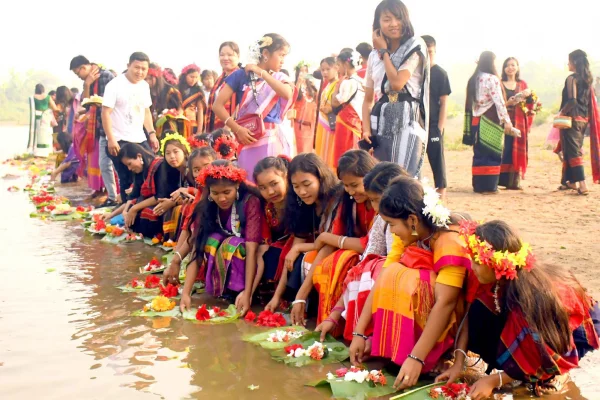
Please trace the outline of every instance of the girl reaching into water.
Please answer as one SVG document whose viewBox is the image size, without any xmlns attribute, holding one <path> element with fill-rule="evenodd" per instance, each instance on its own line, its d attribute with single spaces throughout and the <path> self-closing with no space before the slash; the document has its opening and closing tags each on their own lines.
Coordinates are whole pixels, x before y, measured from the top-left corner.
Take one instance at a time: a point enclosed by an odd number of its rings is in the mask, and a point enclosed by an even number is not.
<svg viewBox="0 0 600 400">
<path fill-rule="evenodd" d="M 252 289 L 256 271 L 257 251 L 262 239 L 261 234 L 263 218 L 258 191 L 246 183 L 246 172 L 225 160 L 218 160 L 202 170 L 197 180 L 199 185 L 204 188 L 201 200 L 196 209 L 196 228 L 194 248 L 195 257 L 188 267 L 180 306 L 183 311 L 191 308 L 191 290 L 197 277 L 206 282 L 206 292 L 213 296 L 234 300 L 238 311 L 243 315 L 250 310 L 252 299 Z"/>
<path fill-rule="evenodd" d="M 467 252 L 471 258 L 471 268 L 480 286 L 472 298 L 466 299 L 472 302 L 456 344 L 454 365 L 438 377 L 437 381 L 448 380 L 453 381 L 462 373 L 466 351 L 470 350 L 480 355 L 484 362 L 488 364 L 488 375 L 478 380 L 471 388 L 470 397 L 475 400 L 488 398 L 494 389 L 517 380 L 525 382 L 538 396 L 544 391 L 553 392 L 560 391 L 569 370 L 578 367 L 578 361 L 591 351 L 599 348 L 600 308 L 572 274 L 561 268 L 536 262 L 529 245 L 521 240 L 511 227 L 501 221 L 491 221 L 480 225 L 475 222 L 464 222 L 461 226 L 461 234 L 467 244 Z"/>
</svg>

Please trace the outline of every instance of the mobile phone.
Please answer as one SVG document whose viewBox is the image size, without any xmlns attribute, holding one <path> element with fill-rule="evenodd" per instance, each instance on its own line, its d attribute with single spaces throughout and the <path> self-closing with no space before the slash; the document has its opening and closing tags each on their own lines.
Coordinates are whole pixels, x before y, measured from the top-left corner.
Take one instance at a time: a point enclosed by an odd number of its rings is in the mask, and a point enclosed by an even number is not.
<svg viewBox="0 0 600 400">
<path fill-rule="evenodd" d="M 368 151 L 371 149 L 375 149 L 379 147 L 378 141 L 376 136 L 370 136 L 370 139 L 371 143 L 367 142 L 365 139 L 361 139 L 358 143 L 359 148 Z"/>
</svg>

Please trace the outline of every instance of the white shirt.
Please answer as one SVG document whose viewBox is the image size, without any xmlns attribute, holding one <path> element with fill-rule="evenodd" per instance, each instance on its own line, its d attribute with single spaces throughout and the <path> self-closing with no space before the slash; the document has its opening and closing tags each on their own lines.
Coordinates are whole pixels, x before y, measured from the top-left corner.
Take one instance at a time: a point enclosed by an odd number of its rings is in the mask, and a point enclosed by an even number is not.
<svg viewBox="0 0 600 400">
<path fill-rule="evenodd" d="M 150 107 L 152 103 L 149 86 L 146 81 L 141 81 L 135 84 L 130 81 L 124 73 L 110 81 L 106 86 L 103 98 L 103 106 L 113 109 L 111 114 L 112 126 L 112 130 L 115 140 L 136 143 L 140 143 L 147 140 L 143 128 L 146 109 Z"/>
<path fill-rule="evenodd" d="M 337 101 L 341 104 L 348 102 L 352 96 L 356 93 L 350 104 L 362 120 L 362 105 L 364 101 L 364 97 L 363 80 L 356 73 L 349 78 L 350 79 L 345 79 L 340 85 L 339 91 L 336 97 Z"/>
<path fill-rule="evenodd" d="M 381 60 L 377 51 L 373 50 L 370 55 L 368 60 L 367 71 L 365 77 L 365 87 L 374 89 L 375 101 L 379 100 L 382 96 L 381 86 L 385 75 L 385 64 L 383 60 Z M 418 53 L 415 52 L 400 66 L 398 70 L 406 70 L 410 72 L 410 77 L 406 84 L 406 87 L 411 96 L 417 99 L 421 97 L 422 84 L 423 78 L 421 70 L 422 70 L 423 61 Z"/>
</svg>

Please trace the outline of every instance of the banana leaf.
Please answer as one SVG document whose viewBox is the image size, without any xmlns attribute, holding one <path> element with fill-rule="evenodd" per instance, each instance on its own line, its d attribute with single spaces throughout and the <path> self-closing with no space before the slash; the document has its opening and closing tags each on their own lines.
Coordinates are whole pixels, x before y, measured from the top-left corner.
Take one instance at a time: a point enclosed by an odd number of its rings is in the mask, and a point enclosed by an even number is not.
<svg viewBox="0 0 600 400">
<path fill-rule="evenodd" d="M 46 218 L 50 216 L 50 214 L 48 213 L 41 213 L 34 212 L 30 213 L 30 218 Z"/>
<path fill-rule="evenodd" d="M 139 268 L 139 272 L 142 274 L 148 275 L 149 274 L 162 274 L 167 267 L 168 266 L 163 265 L 161 268 L 150 271 L 146 271 L 144 268 L 146 267 L 144 266 L 143 266 Z"/>
<path fill-rule="evenodd" d="M 142 239 L 128 240 L 124 240 L 123 239 L 122 244 L 127 244 L 138 243 L 143 241 L 143 236 Z M 125 235 L 125 239 L 127 236 L 128 235 Z"/>
<path fill-rule="evenodd" d="M 146 236 L 143 240 L 146 245 L 153 246 L 157 246 L 158 244 L 157 242 L 156 244 L 152 242 L 152 238 L 147 238 Z"/>
<path fill-rule="evenodd" d="M 88 220 L 81 223 L 81 225 L 85 228 L 89 228 L 93 222 L 94 221 Z"/>
<path fill-rule="evenodd" d="M 384 372 L 387 381 L 386 385 L 380 385 L 372 386 L 367 382 L 359 383 L 354 381 L 348 382 L 344 381 L 343 378 L 339 378 L 331 380 L 324 379 L 314 382 L 306 384 L 305 386 L 316 387 L 324 387 L 328 386 L 331 390 L 333 399 L 363 400 L 382 397 L 390 394 L 396 391 L 392 386 L 396 377 Z M 429 397 L 419 397 L 420 400 L 426 399 Z M 416 398 L 412 398 L 411 400 L 416 400 Z"/>
<path fill-rule="evenodd" d="M 194 321 L 200 324 L 222 324 L 234 322 L 240 317 L 236 309 L 235 305 L 231 304 L 227 309 L 221 311 L 226 311 L 228 315 L 223 317 L 216 317 L 206 321 L 198 321 L 196 318 L 196 310 L 192 310 L 183 312 L 183 319 Z"/>
<path fill-rule="evenodd" d="M 131 314 L 132 316 L 151 317 L 177 317 L 181 316 L 181 314 L 178 306 L 174 306 L 176 307 L 171 310 L 162 312 L 149 311 L 145 312 L 142 310 L 135 311 Z"/>
<path fill-rule="evenodd" d="M 308 356 L 294 357 L 288 357 L 288 356 L 284 349 L 279 349 L 272 352 L 271 353 L 272 358 L 277 361 L 283 362 L 287 365 L 298 367 L 314 364 L 319 364 L 323 365 L 345 361 L 349 356 L 349 350 L 344 344 L 338 341 L 332 335 L 327 335 L 323 344 L 326 348 L 331 349 L 325 357 L 321 360 L 315 360 Z M 300 344 L 306 349 L 307 348 L 316 342 L 320 341 L 320 332 L 311 332 L 289 343 L 289 345 Z"/>
<path fill-rule="evenodd" d="M 205 292 L 205 287 L 204 283 L 200 282 L 196 282 L 193 287 L 192 289 L 192 293 L 193 295 L 195 293 L 200 294 Z"/>
<path fill-rule="evenodd" d="M 73 213 L 65 215 L 64 214 L 50 215 L 50 219 L 54 221 L 70 221 L 81 220 L 82 218 L 80 213 L 76 212 Z"/>
<path fill-rule="evenodd" d="M 137 297 L 140 299 L 145 301 L 148 302 L 152 301 L 156 296 L 157 295 L 138 295 Z M 170 297 L 170 299 L 179 300 L 180 300 L 180 295 L 174 297 Z M 177 305 L 176 307 L 178 307 Z"/>
<path fill-rule="evenodd" d="M 107 234 L 105 230 L 97 231 L 92 230 L 89 226 L 85 228 L 85 231 L 93 235 L 105 235 Z"/>
<path fill-rule="evenodd" d="M 137 289 L 129 286 L 118 286 L 117 289 L 118 289 L 125 293 L 137 293 L 140 295 L 147 296 L 151 296 L 152 294 L 152 298 L 153 298 L 160 293 L 160 289 L 158 288 L 159 287 L 150 289 L 144 288 Z"/>
<path fill-rule="evenodd" d="M 433 383 L 429 384 L 409 390 L 407 390 L 400 394 L 389 399 L 392 400 L 399 399 L 406 400 L 427 400 L 432 398 L 429 395 L 429 391 L 433 388 L 442 386 L 446 384 L 446 382 L 441 382 L 437 383 Z M 419 385 L 420 383 L 416 384 Z"/>
<path fill-rule="evenodd" d="M 269 335 L 279 330 L 290 330 L 302 332 L 308 332 L 304 327 L 298 326 L 289 326 L 291 327 L 276 328 L 261 332 L 262 333 L 248 334 L 243 336 L 241 340 L 248 342 L 253 343 L 260 346 L 265 349 L 271 350 L 282 349 L 287 346 L 288 346 L 293 342 L 272 342 L 266 341 Z"/>
<path fill-rule="evenodd" d="M 122 242 L 123 242 L 127 235 L 128 234 L 124 233 L 120 236 L 115 236 L 107 234 L 100 240 L 103 242 L 111 243 L 114 244 L 118 244 Z"/>
<path fill-rule="evenodd" d="M 172 247 L 166 247 L 163 245 L 161 245 L 157 247 L 159 247 L 159 248 L 168 253 L 173 252 L 174 248 Z"/>
</svg>

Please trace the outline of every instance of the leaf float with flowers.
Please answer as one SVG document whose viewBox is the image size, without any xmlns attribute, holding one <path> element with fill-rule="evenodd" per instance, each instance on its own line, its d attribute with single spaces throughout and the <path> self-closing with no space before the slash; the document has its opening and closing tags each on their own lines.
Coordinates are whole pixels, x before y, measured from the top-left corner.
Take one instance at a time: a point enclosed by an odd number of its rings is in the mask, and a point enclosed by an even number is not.
<svg viewBox="0 0 600 400">
<path fill-rule="evenodd" d="M 163 272 L 166 268 L 167 267 L 160 262 L 156 257 L 153 257 L 151 261 L 149 263 L 142 267 L 140 267 L 140 273 L 145 274 L 158 274 Z"/>
<path fill-rule="evenodd" d="M 250 334 L 243 336 L 242 340 L 261 346 L 263 348 L 270 350 L 283 349 L 288 346 L 308 332 L 304 327 L 298 326 L 291 326 L 289 327 L 271 329 L 267 331 L 255 334 Z"/>
<path fill-rule="evenodd" d="M 285 348 L 273 351 L 271 355 L 274 360 L 279 361 L 291 366 L 299 367 L 318 363 L 323 365 L 345 361 L 349 356 L 348 348 L 342 343 L 338 341 L 330 335 L 326 336 L 325 341 L 320 342 L 320 332 L 310 332 L 306 334 L 290 343 L 290 346 L 295 345 L 300 345 L 303 347 L 294 349 L 294 354 L 290 354 L 290 352 L 286 352 Z M 291 348 L 287 346 L 288 350 Z"/>
<path fill-rule="evenodd" d="M 332 393 L 332 397 L 339 399 L 376 398 L 388 395 L 396 391 L 393 386 L 395 378 L 386 372 L 379 370 L 369 370 L 362 368 L 351 367 L 338 369 L 333 373 L 329 372 L 324 379 L 305 385 L 313 387 L 329 387 Z"/>
<path fill-rule="evenodd" d="M 195 321 L 199 323 L 214 324 L 221 324 L 234 322 L 240 317 L 234 304 L 225 309 L 216 306 L 208 307 L 205 303 L 196 310 L 185 311 L 183 314 L 184 319 Z"/>
<path fill-rule="evenodd" d="M 176 302 L 164 296 L 160 295 L 153 298 L 150 302 L 146 304 L 142 310 L 132 313 L 133 316 L 144 316 L 148 317 L 161 316 L 168 316 L 175 317 L 180 315 L 179 309 L 176 306 Z"/>
</svg>

